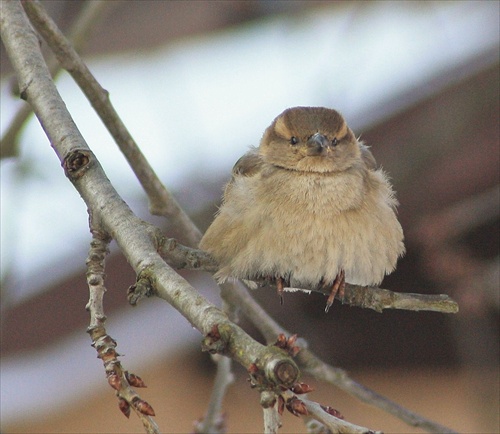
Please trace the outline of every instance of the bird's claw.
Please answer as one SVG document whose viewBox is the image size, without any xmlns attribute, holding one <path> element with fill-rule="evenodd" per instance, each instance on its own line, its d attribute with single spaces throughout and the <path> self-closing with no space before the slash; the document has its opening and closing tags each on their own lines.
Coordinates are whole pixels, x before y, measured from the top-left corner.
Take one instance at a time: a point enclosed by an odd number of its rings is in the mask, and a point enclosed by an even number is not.
<svg viewBox="0 0 500 434">
<path fill-rule="evenodd" d="M 340 299 L 344 297 L 345 287 L 345 271 L 341 269 L 337 275 L 333 283 L 331 291 L 327 301 L 325 309 L 325 313 L 328 313 L 329 309 L 333 304 L 335 297 L 338 293 Z"/>
<path fill-rule="evenodd" d="M 278 277 L 276 280 L 277 293 L 280 298 L 280 304 L 283 305 L 284 303 L 284 286 L 285 288 L 284 280 L 282 277 Z"/>
</svg>

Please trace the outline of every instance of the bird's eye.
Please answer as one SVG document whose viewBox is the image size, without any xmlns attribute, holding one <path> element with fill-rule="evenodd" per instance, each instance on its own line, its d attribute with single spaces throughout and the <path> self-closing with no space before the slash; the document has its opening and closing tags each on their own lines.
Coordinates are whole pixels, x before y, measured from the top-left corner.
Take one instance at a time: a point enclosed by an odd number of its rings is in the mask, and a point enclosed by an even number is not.
<svg viewBox="0 0 500 434">
<path fill-rule="evenodd" d="M 337 146 L 338 144 L 338 139 L 336 138 L 335 137 L 332 141 L 332 146 Z"/>
<path fill-rule="evenodd" d="M 290 143 L 293 145 L 296 145 L 298 143 L 298 139 L 294 136 L 293 135 L 290 139 Z"/>
</svg>

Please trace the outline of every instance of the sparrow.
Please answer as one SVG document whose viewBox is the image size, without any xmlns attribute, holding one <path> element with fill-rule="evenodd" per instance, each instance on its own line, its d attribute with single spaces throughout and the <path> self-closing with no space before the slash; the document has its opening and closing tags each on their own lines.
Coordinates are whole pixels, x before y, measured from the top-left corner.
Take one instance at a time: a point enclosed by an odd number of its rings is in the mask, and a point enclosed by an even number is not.
<svg viewBox="0 0 500 434">
<path fill-rule="evenodd" d="M 325 311 L 329 309 L 336 295 L 343 299 L 345 283 L 363 286 L 378 286 L 386 275 L 395 269 L 398 258 L 404 254 L 403 231 L 396 215 L 397 202 L 386 174 L 379 168 L 369 148 L 355 136 L 340 113 L 332 109 L 320 107 L 294 107 L 286 110 L 276 117 L 264 133 L 258 148 L 253 147 L 237 161 L 232 171 L 232 178 L 225 187 L 222 204 L 200 243 L 200 248 L 210 253 L 220 266 L 214 277 L 221 283 L 231 278 L 257 282 L 268 281 L 275 284 L 281 297 L 285 287 L 308 289 L 331 288 Z"/>
</svg>

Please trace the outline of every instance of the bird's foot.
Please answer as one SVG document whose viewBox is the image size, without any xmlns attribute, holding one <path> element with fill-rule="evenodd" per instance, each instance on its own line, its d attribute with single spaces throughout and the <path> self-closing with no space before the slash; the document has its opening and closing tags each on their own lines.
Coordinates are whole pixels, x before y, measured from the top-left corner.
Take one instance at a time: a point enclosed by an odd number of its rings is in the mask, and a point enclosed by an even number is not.
<svg viewBox="0 0 500 434">
<path fill-rule="evenodd" d="M 345 289 L 345 271 L 341 269 L 337 275 L 333 283 L 330 294 L 327 300 L 325 311 L 327 313 L 332 305 L 337 294 L 339 295 L 339 298 L 343 298 Z"/>
<path fill-rule="evenodd" d="M 280 298 L 280 304 L 283 305 L 284 303 L 284 293 L 285 283 L 283 278 L 282 277 L 278 277 L 277 279 L 276 277 L 276 283 L 277 293 Z"/>
</svg>

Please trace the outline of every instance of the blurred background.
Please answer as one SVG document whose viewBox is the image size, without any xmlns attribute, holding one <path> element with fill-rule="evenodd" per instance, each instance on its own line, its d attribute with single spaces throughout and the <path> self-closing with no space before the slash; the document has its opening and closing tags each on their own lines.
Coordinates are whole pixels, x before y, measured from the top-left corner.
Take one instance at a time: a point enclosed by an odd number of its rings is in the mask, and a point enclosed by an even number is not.
<svg viewBox="0 0 500 434">
<path fill-rule="evenodd" d="M 274 293 L 265 288 L 254 291 L 263 306 L 288 329 L 309 341 L 309 347 L 328 363 L 346 369 L 353 378 L 406 407 L 461 432 L 499 432 L 499 129 L 499 1 L 145 1 L 106 1 L 85 41 L 82 54 L 151 164 L 203 231 L 209 225 L 234 162 L 252 145 L 257 145 L 266 126 L 285 108 L 298 105 L 327 106 L 341 111 L 354 132 L 370 145 L 378 163 L 389 173 L 400 201 L 399 214 L 406 236 L 407 254 L 381 287 L 402 292 L 447 293 L 461 305 L 457 315 L 389 310 L 381 314 L 335 303 L 327 316 L 322 295 L 288 294 L 283 307 Z M 90 239 L 85 205 L 66 178 L 37 120 L 32 118 L 21 134 L 16 157 L 1 158 L 1 432 L 143 432 L 136 417 L 123 418 L 87 334 L 85 260 Z M 136 277 L 115 246 L 107 262 L 107 332 L 117 340 L 123 366 L 143 378 L 149 387 L 139 392 L 155 409 L 163 432 L 191 432 L 194 420 L 204 415 L 215 370 L 209 357 L 200 351 L 201 337 L 181 315 L 160 300 L 146 300 L 133 309 L 127 305 L 125 293 Z M 182 240 L 182 236 L 161 219 L 148 215 L 146 198 L 130 169 L 76 85 L 64 72 L 57 85 L 77 124 L 116 188 L 137 214 Z M 387 432 L 421 432 L 332 388 L 306 378 L 317 389 L 309 398 L 338 409 L 349 421 Z M 235 366 L 237 380 L 226 400 L 228 432 L 257 432 L 263 429 L 257 393 L 249 388 L 243 367 Z M 3 138 L 22 103 L 16 96 L 12 69 L 1 45 L 1 133 Z M 89 1 L 41 1 L 65 33 L 89 5 Z M 217 289 L 205 273 L 181 273 L 208 298 L 218 304 Z M 302 421 L 289 414 L 284 416 L 282 432 L 306 432 Z M 259 333 L 242 318 L 242 326 L 259 340 Z"/>
</svg>

